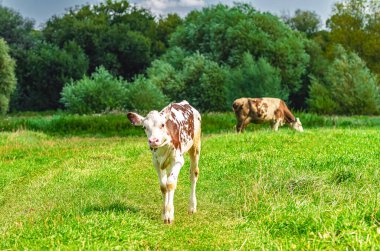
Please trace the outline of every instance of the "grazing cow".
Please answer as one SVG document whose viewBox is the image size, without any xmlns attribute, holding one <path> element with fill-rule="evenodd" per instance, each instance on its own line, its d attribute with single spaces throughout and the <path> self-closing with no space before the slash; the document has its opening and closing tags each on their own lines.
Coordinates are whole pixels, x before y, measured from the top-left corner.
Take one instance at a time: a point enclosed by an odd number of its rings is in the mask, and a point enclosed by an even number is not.
<svg viewBox="0 0 380 251">
<path fill-rule="evenodd" d="M 138 126 L 142 125 L 148 138 L 148 142 L 153 156 L 152 160 L 157 172 L 163 199 L 163 210 L 162 215 L 164 222 L 169 224 L 173 222 L 174 218 L 174 195 L 180 170 L 184 163 L 184 153 L 189 152 L 190 158 L 190 171 L 191 187 L 189 213 L 195 213 L 197 205 L 195 189 L 199 173 L 198 165 L 201 145 L 201 117 L 199 112 L 195 109 L 186 101 L 178 103 L 171 103 L 161 111 L 150 111 L 147 116 L 143 117 L 138 114 L 130 112 L 127 115 L 132 124 Z"/>
<path fill-rule="evenodd" d="M 283 100 L 276 98 L 240 98 L 235 100 L 232 106 L 236 116 L 237 120 L 237 124 L 236 129 L 238 133 L 243 132 L 245 128 L 250 122 L 258 124 L 266 122 L 270 122 L 271 128 L 277 132 L 279 126 L 281 126 L 286 123 L 291 128 L 297 131 L 303 132 L 303 128 L 299 118 L 295 118 L 288 108 Z"/>
</svg>

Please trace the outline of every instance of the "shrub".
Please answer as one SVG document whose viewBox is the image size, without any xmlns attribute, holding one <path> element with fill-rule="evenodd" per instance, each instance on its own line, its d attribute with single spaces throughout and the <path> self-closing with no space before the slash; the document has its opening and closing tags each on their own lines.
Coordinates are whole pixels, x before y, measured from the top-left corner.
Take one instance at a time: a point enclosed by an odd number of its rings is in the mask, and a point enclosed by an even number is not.
<svg viewBox="0 0 380 251">
<path fill-rule="evenodd" d="M 266 59 L 262 58 L 256 61 L 255 61 L 250 53 L 245 53 L 244 55 L 242 64 L 231 71 L 228 75 L 227 87 L 228 91 L 227 106 L 230 109 L 232 103 L 236 98 L 245 97 L 277 97 L 286 100 L 288 96 L 288 91 L 283 90 L 281 87 L 281 78 L 280 71 L 269 64 Z"/>
<path fill-rule="evenodd" d="M 184 99 L 187 99 L 193 106 L 202 111 L 221 111 L 225 109 L 226 97 L 225 83 L 226 75 L 226 71 L 215 62 L 198 53 L 196 53 L 191 56 L 185 58 L 182 73 L 182 77 L 185 86 L 184 91 Z"/>
<path fill-rule="evenodd" d="M 194 53 L 198 51 L 217 63 L 223 63 L 235 68 L 241 61 L 245 52 L 249 52 L 256 59 L 263 57 L 273 66 L 280 69 L 282 87 L 287 88 L 292 92 L 297 91 L 300 87 L 301 77 L 305 72 L 305 68 L 309 61 L 309 57 L 306 53 L 304 44 L 306 40 L 300 36 L 298 32 L 293 31 L 275 16 L 268 13 L 261 13 L 248 4 L 237 4 L 231 7 L 220 4 L 205 8 L 200 11 L 193 11 L 187 16 L 182 25 L 178 27 L 171 37 L 170 42 L 171 46 L 176 46 L 180 47 L 184 50 Z"/>
<path fill-rule="evenodd" d="M 164 56 L 162 60 L 158 60 L 154 61 L 151 67 L 147 70 L 149 80 L 144 80 L 152 83 L 173 101 L 179 101 L 186 100 L 190 102 L 193 106 L 202 111 L 221 111 L 225 109 L 226 97 L 225 82 L 226 84 L 226 72 L 224 68 L 220 66 L 215 62 L 198 53 L 193 54 L 185 57 L 180 64 L 172 61 L 175 54 L 182 58 L 185 54 L 184 51 L 177 48 Z"/>
<path fill-rule="evenodd" d="M 175 68 L 171 64 L 161 60 L 154 60 L 152 65 L 147 71 L 149 80 L 163 92 L 163 94 L 170 98 L 172 100 L 177 100 L 181 99 L 181 96 L 183 92 L 184 87 L 184 83 L 181 76 Z"/>
<path fill-rule="evenodd" d="M 69 112 L 81 114 L 97 113 L 117 109 L 123 108 L 126 102 L 127 96 L 127 89 L 124 80 L 113 77 L 104 67 L 100 67 L 89 77 L 85 77 L 81 80 L 71 82 L 64 87 L 61 93 L 62 96 L 61 101 Z"/>
<path fill-rule="evenodd" d="M 9 49 L 5 41 L 0 38 L 0 114 L 4 114 L 8 111 L 10 96 L 14 89 L 16 85 L 15 70 L 15 62 L 9 55 Z"/>
<path fill-rule="evenodd" d="M 377 114 L 380 110 L 380 90 L 378 86 L 378 81 L 375 75 L 367 68 L 365 64 L 355 52 L 346 52 L 342 46 L 335 47 L 335 59 L 326 74 L 324 83 L 316 80 L 312 83 L 310 91 L 310 98 L 308 102 L 311 110 L 320 113 L 329 113 L 333 112 L 339 114 Z M 333 108 L 329 109 L 330 104 Z"/>
<path fill-rule="evenodd" d="M 14 97 L 12 109 L 20 111 L 36 111 L 51 110 L 61 108 L 60 99 L 60 94 L 63 88 L 64 84 L 71 80 L 78 80 L 85 74 L 88 68 L 88 60 L 82 49 L 75 42 L 69 42 L 61 49 L 55 45 L 43 42 L 39 42 L 36 46 L 23 52 L 23 59 L 19 54 L 18 67 L 18 76 L 19 76 L 17 89 Z"/>
<path fill-rule="evenodd" d="M 166 106 L 169 101 L 167 97 L 163 94 L 161 90 L 149 80 L 139 75 L 134 81 L 134 82 L 129 84 L 127 88 L 127 94 L 125 108 L 136 111 L 143 112 L 147 112 L 153 110 L 161 110 L 165 106 Z"/>
</svg>

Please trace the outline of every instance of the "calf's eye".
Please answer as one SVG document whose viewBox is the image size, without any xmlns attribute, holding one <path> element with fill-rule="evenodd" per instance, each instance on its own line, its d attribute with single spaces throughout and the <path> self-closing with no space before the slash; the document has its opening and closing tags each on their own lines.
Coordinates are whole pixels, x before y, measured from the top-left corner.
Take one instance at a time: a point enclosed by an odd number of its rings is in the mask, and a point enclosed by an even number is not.
<svg viewBox="0 0 380 251">
<path fill-rule="evenodd" d="M 164 128 L 165 125 L 163 124 L 162 123 L 161 128 Z"/>
</svg>

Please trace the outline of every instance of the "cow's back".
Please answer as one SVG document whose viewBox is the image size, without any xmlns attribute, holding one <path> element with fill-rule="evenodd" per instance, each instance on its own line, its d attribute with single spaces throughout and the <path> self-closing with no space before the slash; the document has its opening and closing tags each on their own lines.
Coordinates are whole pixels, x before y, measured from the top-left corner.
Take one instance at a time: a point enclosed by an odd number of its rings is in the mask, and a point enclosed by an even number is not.
<svg viewBox="0 0 380 251">
<path fill-rule="evenodd" d="M 175 149 L 179 150 L 183 153 L 188 151 L 192 146 L 196 138 L 196 140 L 200 137 L 201 129 L 201 116 L 199 112 L 186 101 L 183 101 L 179 103 L 173 103 L 164 108 L 161 112 L 167 116 L 166 128 L 172 140 L 172 143 Z"/>
</svg>

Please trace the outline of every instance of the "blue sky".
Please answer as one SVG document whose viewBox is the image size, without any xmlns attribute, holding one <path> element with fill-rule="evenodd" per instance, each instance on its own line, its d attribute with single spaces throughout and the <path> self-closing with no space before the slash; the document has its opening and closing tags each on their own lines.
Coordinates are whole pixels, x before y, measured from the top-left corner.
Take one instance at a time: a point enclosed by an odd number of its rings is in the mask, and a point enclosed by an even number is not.
<svg viewBox="0 0 380 251">
<path fill-rule="evenodd" d="M 98 3 L 103 0 L 0 0 L 0 4 L 14 9 L 20 12 L 23 16 L 35 19 L 38 25 L 46 21 L 53 15 L 60 15 L 64 13 L 67 8 L 88 3 Z M 242 2 L 250 3 L 259 10 L 264 11 L 268 11 L 279 15 L 283 12 L 293 14 L 296 9 L 309 10 L 314 11 L 325 21 L 330 14 L 334 3 L 339 0 L 246 0 Z M 149 9 L 155 14 L 160 15 L 164 15 L 170 12 L 176 12 L 182 16 L 184 16 L 190 11 L 194 9 L 199 9 L 217 3 L 231 4 L 234 2 L 240 2 L 242 1 L 226 0 L 130 0 L 130 2 Z"/>
</svg>

